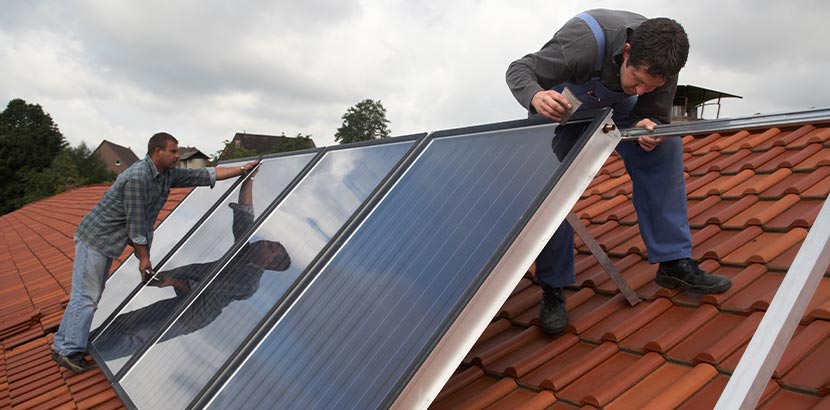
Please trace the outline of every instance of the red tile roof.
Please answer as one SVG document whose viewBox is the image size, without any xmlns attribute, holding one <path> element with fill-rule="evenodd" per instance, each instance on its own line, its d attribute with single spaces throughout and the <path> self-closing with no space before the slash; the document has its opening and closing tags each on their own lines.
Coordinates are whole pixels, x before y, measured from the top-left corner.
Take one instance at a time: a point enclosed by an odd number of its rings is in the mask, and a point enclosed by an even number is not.
<svg viewBox="0 0 830 410">
<path fill-rule="evenodd" d="M 546 337 L 536 325 L 541 292 L 531 268 L 431 406 L 437 409 L 479 408 L 498 409 L 700 409 L 714 406 L 830 190 L 830 124 L 790 126 L 782 124 L 775 128 L 684 136 L 690 220 L 695 247 L 694 256 L 704 269 L 730 277 L 734 287 L 724 294 L 700 296 L 660 288 L 653 282 L 656 266 L 648 264 L 631 202 L 631 182 L 618 155 L 610 157 L 574 209 L 643 301 L 631 308 L 581 241 L 577 237 L 576 284 L 565 289 L 572 322 L 562 337 Z M 72 408 L 111 409 L 124 407 L 99 369 L 77 376 L 59 368 L 49 359 L 49 345 L 68 297 L 74 248 L 72 238 L 77 224 L 108 187 L 89 186 L 51 197 L 0 217 L 0 388 L 0 408 Z M 761 409 L 808 409 L 830 407 L 830 374 L 826 367 L 830 351 L 830 277 L 825 275 L 758 405 Z M 164 217 L 186 194 L 188 190 L 175 190 L 159 218 Z"/>
</svg>

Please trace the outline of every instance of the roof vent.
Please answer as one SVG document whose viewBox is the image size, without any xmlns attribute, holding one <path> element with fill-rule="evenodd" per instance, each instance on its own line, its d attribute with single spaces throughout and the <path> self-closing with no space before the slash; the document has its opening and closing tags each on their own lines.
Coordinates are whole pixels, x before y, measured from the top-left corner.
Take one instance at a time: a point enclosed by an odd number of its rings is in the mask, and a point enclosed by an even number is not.
<svg viewBox="0 0 830 410">
<path fill-rule="evenodd" d="M 730 94 L 723 92 L 707 89 L 691 85 L 678 85 L 675 94 L 671 114 L 672 121 L 692 121 L 700 119 L 704 119 L 704 112 L 707 106 L 712 108 L 707 112 L 711 112 L 715 108 L 715 114 L 713 118 L 719 118 L 721 98 L 743 98 L 740 96 Z"/>
</svg>

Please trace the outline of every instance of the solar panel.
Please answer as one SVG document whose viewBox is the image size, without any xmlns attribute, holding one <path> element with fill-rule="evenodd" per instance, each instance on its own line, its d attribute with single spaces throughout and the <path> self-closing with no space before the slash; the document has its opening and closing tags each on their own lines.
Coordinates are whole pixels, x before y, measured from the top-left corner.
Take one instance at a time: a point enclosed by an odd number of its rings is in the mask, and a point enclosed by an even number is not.
<svg viewBox="0 0 830 410">
<path fill-rule="evenodd" d="M 555 124 L 526 126 L 505 125 L 435 133 L 422 153 L 389 189 L 378 196 L 373 208 L 301 290 L 270 318 L 263 337 L 249 353 L 241 354 L 197 403 L 197 407 L 257 409 L 282 408 L 385 408 L 394 405 L 411 380 L 422 380 L 424 372 L 432 372 L 426 391 L 437 393 L 434 383 L 440 388 L 514 286 L 616 144 L 614 138 L 597 138 L 595 152 L 581 153 L 591 137 L 609 115 L 605 112 L 592 122 L 574 122 L 563 128 Z M 437 366 L 429 360 L 434 348 L 457 331 L 459 323 L 466 325 L 472 341 Z M 550 225 L 529 241 L 527 224 L 539 211 L 547 217 L 535 223 Z M 470 313 L 467 304 L 480 305 L 479 291 L 499 295 L 487 302 L 496 306 Z M 491 276 L 499 276 L 498 293 L 493 291 Z M 568 168 L 577 160 L 582 161 L 574 172 Z M 415 397 L 414 402 L 425 407 L 422 397 Z M 550 198 L 561 199 L 551 206 Z M 518 252 L 516 244 L 526 247 Z"/>
<path fill-rule="evenodd" d="M 413 145 L 415 136 L 404 139 L 394 138 L 395 142 L 353 146 L 327 151 L 308 173 L 276 207 L 253 234 L 246 247 L 239 250 L 214 279 L 191 303 L 155 343 L 125 374 L 119 383 L 136 407 L 176 409 L 186 407 L 221 367 L 239 348 L 248 336 L 280 300 L 360 205 Z M 253 248 L 267 241 L 279 242 L 281 247 L 275 251 L 278 261 L 274 267 L 271 253 L 263 259 Z M 279 262 L 286 253 L 291 265 Z M 260 267 L 270 260 L 270 269 Z M 184 277 L 187 271 L 178 275 Z"/>
<path fill-rule="evenodd" d="M 91 344 L 91 350 L 102 369 L 114 376 L 127 362 L 165 322 L 185 298 L 179 288 L 160 281 L 151 281 L 149 285 L 145 285 L 102 329 Z M 177 250 L 172 255 L 168 260 L 155 267 L 156 271 L 169 271 L 186 265 L 199 264 L 198 273 L 205 279 L 218 268 L 217 263 L 233 246 L 245 232 L 233 232 L 234 208 L 238 208 L 246 189 L 244 182 L 237 186 Z M 264 159 L 260 165 L 256 178 L 247 185 L 252 190 L 252 210 L 254 219 L 267 209 L 270 204 L 308 164 L 317 153 L 307 152 Z M 195 288 L 201 285 L 195 271 L 188 286 Z"/>
<path fill-rule="evenodd" d="M 236 183 L 235 179 L 216 181 L 215 187 L 195 187 L 164 220 L 154 231 L 154 241 L 152 245 L 151 262 L 155 265 L 161 261 L 186 233 L 196 225 L 210 208 Z M 138 266 L 139 262 L 137 258 L 131 256 L 126 259 L 107 280 L 103 293 L 98 303 L 91 327 L 93 333 L 103 323 L 138 286 L 140 279 Z M 239 163 L 231 162 L 221 166 L 239 166 Z"/>
</svg>

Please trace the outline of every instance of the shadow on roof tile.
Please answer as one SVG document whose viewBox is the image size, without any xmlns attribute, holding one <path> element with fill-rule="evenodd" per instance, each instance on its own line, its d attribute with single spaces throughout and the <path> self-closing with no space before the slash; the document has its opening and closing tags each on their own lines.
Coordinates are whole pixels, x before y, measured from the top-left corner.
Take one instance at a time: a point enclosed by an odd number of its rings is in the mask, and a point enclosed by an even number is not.
<svg viewBox="0 0 830 410">
<path fill-rule="evenodd" d="M 613 343 L 607 342 L 599 346 L 582 343 L 578 343 L 520 379 L 522 383 L 533 387 L 558 391 L 586 373 L 618 352 L 617 346 Z"/>
<path fill-rule="evenodd" d="M 677 408 L 677 410 L 689 410 L 710 409 L 714 408 L 717 402 L 725 388 L 729 379 L 725 376 L 719 375 L 714 378 L 701 389 L 693 395 L 682 405 Z M 758 403 L 763 403 L 773 395 L 779 391 L 779 386 L 773 381 L 769 381 Z"/>
<path fill-rule="evenodd" d="M 717 372 L 713 367 L 707 364 L 701 364 L 693 368 L 689 368 L 671 363 L 666 363 L 635 386 L 614 400 L 605 408 L 609 410 L 630 409 L 648 409 L 652 410 L 676 408 L 716 376 Z"/>
<path fill-rule="evenodd" d="M 636 384 L 666 362 L 659 354 L 651 352 L 642 356 L 621 352 L 617 352 L 611 357 L 564 389 L 559 393 L 560 397 L 571 402 L 602 407 Z"/>
</svg>

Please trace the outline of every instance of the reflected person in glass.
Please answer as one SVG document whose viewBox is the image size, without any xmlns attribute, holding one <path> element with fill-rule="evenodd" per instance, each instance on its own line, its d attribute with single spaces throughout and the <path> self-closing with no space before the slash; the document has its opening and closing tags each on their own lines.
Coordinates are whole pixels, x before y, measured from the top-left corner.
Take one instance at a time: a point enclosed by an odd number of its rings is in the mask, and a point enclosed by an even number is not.
<svg viewBox="0 0 830 410">
<path fill-rule="evenodd" d="M 222 271 L 222 275 L 216 278 L 194 301 L 177 321 L 173 327 L 165 333 L 163 340 L 190 333 L 205 327 L 218 317 L 222 310 L 233 302 L 251 297 L 258 289 L 263 274 L 266 270 L 285 271 L 290 267 L 290 256 L 280 242 L 260 238 L 255 235 L 240 250 Z M 148 282 L 148 286 L 172 287 L 176 296 L 118 316 L 113 323 L 122 332 L 104 332 L 97 343 L 99 354 L 107 361 L 133 354 L 141 348 L 169 320 L 169 315 L 158 312 L 169 313 L 175 311 L 203 281 L 220 267 L 221 260 L 191 264 L 160 272 Z M 238 203 L 229 204 L 233 211 L 232 229 L 235 242 L 241 240 L 254 223 L 252 192 L 255 172 L 241 184 Z"/>
</svg>

